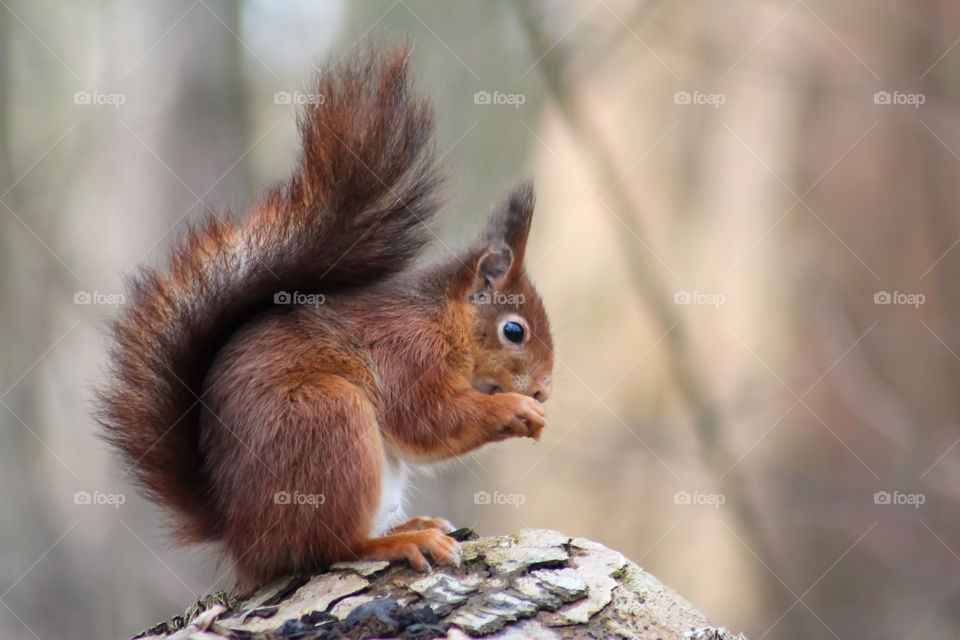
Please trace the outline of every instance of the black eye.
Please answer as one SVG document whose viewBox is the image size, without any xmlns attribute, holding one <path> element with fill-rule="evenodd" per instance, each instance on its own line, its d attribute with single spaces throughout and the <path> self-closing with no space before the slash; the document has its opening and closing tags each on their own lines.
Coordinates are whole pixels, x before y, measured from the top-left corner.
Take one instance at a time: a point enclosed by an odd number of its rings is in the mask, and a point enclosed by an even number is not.
<svg viewBox="0 0 960 640">
<path fill-rule="evenodd" d="M 523 327 L 518 322 L 509 321 L 503 324 L 502 331 L 504 336 L 507 340 L 516 344 L 521 344 L 523 341 L 525 333 Z"/>
</svg>

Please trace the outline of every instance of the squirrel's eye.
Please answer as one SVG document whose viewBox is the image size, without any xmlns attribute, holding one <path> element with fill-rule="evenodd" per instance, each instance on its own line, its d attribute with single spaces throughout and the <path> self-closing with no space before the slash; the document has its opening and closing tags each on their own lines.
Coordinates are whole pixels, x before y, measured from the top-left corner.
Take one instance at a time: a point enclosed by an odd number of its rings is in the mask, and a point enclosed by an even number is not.
<svg viewBox="0 0 960 640">
<path fill-rule="evenodd" d="M 503 324 L 502 330 L 504 337 L 509 341 L 516 344 L 521 344 L 523 341 L 525 333 L 523 327 L 518 322 L 509 321 Z"/>
</svg>

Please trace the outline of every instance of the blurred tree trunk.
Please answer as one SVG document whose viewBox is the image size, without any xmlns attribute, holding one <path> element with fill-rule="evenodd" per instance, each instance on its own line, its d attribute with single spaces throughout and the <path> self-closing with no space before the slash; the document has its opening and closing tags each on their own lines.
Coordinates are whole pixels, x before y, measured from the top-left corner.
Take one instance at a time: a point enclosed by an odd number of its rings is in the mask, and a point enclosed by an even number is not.
<svg viewBox="0 0 960 640">
<path fill-rule="evenodd" d="M 205 206 L 245 204 L 253 190 L 244 156 L 250 141 L 239 23 L 242 3 L 208 0 L 207 4 L 186 2 L 122 5 L 96 4 L 97 13 L 84 13 L 84 35 L 96 34 L 109 44 L 99 52 L 90 46 L 90 58 L 71 59 L 64 53 L 71 39 L 59 30 L 79 16 L 70 9 L 50 22 L 46 4 L 0 7 L 0 195 L 19 179 L 0 204 L 0 296 L 17 302 L 0 308 L 0 327 L 8 339 L 0 356 L 3 400 L 20 420 L 0 404 L 0 471 L 5 509 L 18 515 L 0 524 L 3 548 L 17 551 L 0 559 L 8 587 L 27 572 L 3 599 L 17 617 L 0 607 L 0 629 L 12 629 L 21 637 L 59 637 L 69 627 L 71 637 L 119 637 L 145 620 L 178 610 L 184 593 L 144 582 L 145 593 L 111 615 L 102 615 L 108 602 L 103 593 L 86 588 L 94 575 L 108 578 L 114 569 L 103 558 L 145 567 L 162 560 L 185 577 L 195 568 L 160 545 L 162 531 L 154 529 L 115 539 L 111 548 L 100 548 L 117 516 L 87 518 L 59 542 L 71 523 L 71 495 L 63 495 L 63 486 L 107 489 L 115 484 L 116 467 L 108 469 L 114 478 L 97 476 L 102 467 L 94 462 L 70 465 L 82 477 L 63 482 L 59 476 L 70 474 L 47 450 L 69 462 L 84 456 L 64 445 L 74 441 L 77 426 L 92 424 L 84 415 L 67 425 L 52 420 L 81 411 L 50 390 L 89 388 L 89 370 L 68 368 L 51 372 L 53 364 L 68 362 L 77 345 L 67 339 L 45 354 L 78 318 L 96 327 L 112 311 L 71 305 L 75 290 L 110 291 L 116 275 L 135 263 L 158 262 L 188 220 L 196 220 Z M 75 105 L 70 99 L 77 90 L 122 91 L 128 98 L 120 109 Z M 42 24 L 41 36 L 59 56 L 40 45 L 11 12 L 31 27 Z M 57 57 L 65 58 L 78 79 L 69 74 Z M 121 264 L 114 249 L 124 251 L 129 264 Z M 71 607 L 50 607 L 58 601 L 71 601 Z M 48 78 L 45 83 L 33 83 L 33 76 Z M 73 122 L 84 124 L 66 133 Z"/>
<path fill-rule="evenodd" d="M 26 130 L 18 120 L 24 113 L 14 109 L 13 96 L 19 96 L 15 63 L 38 72 L 58 76 L 57 62 L 48 58 L 22 60 L 23 37 L 29 37 L 12 13 L 22 14 L 24 7 L 0 8 L 0 233 L 2 248 L 0 259 L 0 298 L 8 302 L 0 306 L 0 333 L 7 337 L 0 367 L 3 378 L 0 384 L 0 479 L 5 510 L 18 516 L 3 519 L 1 535 L 4 549 L 15 549 L 17 553 L 0 558 L 9 586 L 32 569 L 32 563 L 44 555 L 62 568 L 70 565 L 68 554 L 48 547 L 64 533 L 63 515 L 50 509 L 51 474 L 72 474 L 51 457 L 48 448 L 56 430 L 44 420 L 44 386 L 38 383 L 42 356 L 69 325 L 58 313 L 62 300 L 59 295 L 73 279 L 50 254 L 61 251 L 55 233 L 59 211 L 46 210 L 37 193 L 63 203 L 65 181 L 53 179 L 55 172 L 50 166 L 34 165 L 66 129 L 62 112 L 41 120 L 41 126 Z M 50 576 L 43 594 L 56 602 L 70 591 L 62 578 Z M 15 591 L 4 597 L 21 616 L 32 607 L 29 586 L 25 597 Z"/>
<path fill-rule="evenodd" d="M 144 36 L 117 53 L 110 76 L 121 77 L 129 95 L 128 104 L 153 104 L 151 108 L 121 115 L 110 137 L 103 142 L 103 156 L 122 162 L 136 161 L 127 183 L 119 185 L 121 202 L 130 212 L 120 211 L 105 219 L 119 221 L 117 248 L 124 252 L 103 263 L 103 270 L 127 271 L 143 264 L 163 264 L 171 243 L 181 236 L 187 224 L 198 220 L 207 210 L 243 212 L 259 186 L 250 178 L 249 149 L 265 131 L 253 131 L 244 64 L 260 64 L 246 55 L 240 18 L 245 4 L 228 0 L 211 0 L 197 4 L 184 0 L 170 3 L 134 4 L 119 9 L 115 28 L 129 28 L 130 23 L 140 25 Z M 131 516 L 130 525 L 143 544 L 132 535 L 121 538 L 124 547 L 116 555 L 144 567 L 157 566 L 154 554 L 190 587 L 212 572 L 220 576 L 225 568 L 213 569 L 213 558 L 201 558 L 173 550 L 161 529 L 137 526 L 154 521 L 155 513 L 144 513 L 141 518 Z M 112 620 L 114 637 L 129 633 L 142 621 L 180 609 L 185 590 L 181 581 L 143 584 L 143 592 L 127 602 L 138 604 L 119 610 Z M 90 629 L 86 637 L 104 637 L 103 629 Z M 149 48 L 149 52 L 130 70 L 130 65 Z M 273 95 L 258 89 L 257 100 Z M 96 595 L 90 597 L 90 607 L 98 607 Z M 165 30 L 176 21 L 176 26 L 164 35 Z M 139 509 L 149 506 L 135 501 Z"/>
</svg>

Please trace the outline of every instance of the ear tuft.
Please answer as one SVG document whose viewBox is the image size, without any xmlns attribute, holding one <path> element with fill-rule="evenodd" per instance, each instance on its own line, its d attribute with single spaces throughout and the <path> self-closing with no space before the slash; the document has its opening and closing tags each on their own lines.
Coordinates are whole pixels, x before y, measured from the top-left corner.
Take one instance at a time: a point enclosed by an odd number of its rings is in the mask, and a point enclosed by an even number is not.
<svg viewBox="0 0 960 640">
<path fill-rule="evenodd" d="M 535 202 L 534 190 L 532 181 L 528 180 L 520 183 L 511 190 L 503 202 L 495 208 L 488 222 L 485 234 L 485 240 L 489 246 L 504 245 L 512 250 L 515 267 L 521 267 L 523 260 L 523 256 L 530 228 Z"/>
</svg>

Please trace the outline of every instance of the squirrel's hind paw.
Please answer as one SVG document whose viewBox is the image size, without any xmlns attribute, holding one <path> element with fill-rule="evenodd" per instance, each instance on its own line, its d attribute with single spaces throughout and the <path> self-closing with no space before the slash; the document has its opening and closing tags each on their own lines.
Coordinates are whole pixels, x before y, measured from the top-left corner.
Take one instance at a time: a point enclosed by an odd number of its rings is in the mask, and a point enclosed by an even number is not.
<svg viewBox="0 0 960 640">
<path fill-rule="evenodd" d="M 387 531 L 387 534 L 414 531 L 419 531 L 429 529 L 437 529 L 446 534 L 456 530 L 456 528 L 447 519 L 439 518 L 416 517 Z"/>
</svg>

